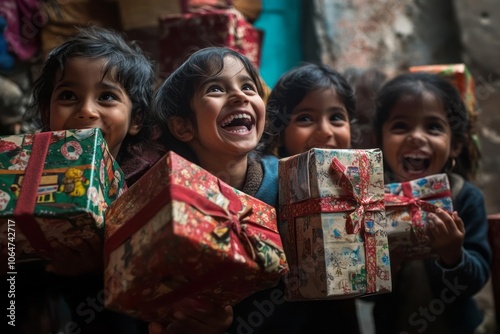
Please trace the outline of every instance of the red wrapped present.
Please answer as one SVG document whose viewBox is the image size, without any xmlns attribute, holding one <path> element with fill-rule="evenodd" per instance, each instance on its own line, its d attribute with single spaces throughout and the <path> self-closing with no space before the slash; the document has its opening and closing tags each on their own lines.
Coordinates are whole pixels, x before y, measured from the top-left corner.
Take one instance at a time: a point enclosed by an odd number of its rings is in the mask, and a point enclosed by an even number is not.
<svg viewBox="0 0 500 334">
<path fill-rule="evenodd" d="M 287 300 L 325 299 L 349 298 L 367 294 L 391 292 L 391 279 L 388 243 L 385 225 L 382 155 L 380 150 L 340 150 L 312 149 L 307 152 L 279 160 L 279 200 L 280 230 L 290 268 L 285 280 Z"/>
<path fill-rule="evenodd" d="M 160 54 L 160 72 L 165 76 L 172 72 L 183 63 L 192 52 L 210 46 L 223 46 L 228 47 L 248 57 L 258 69 L 260 62 L 263 32 L 251 25 L 238 10 L 231 6 L 224 9 L 206 9 L 195 12 L 187 12 L 188 5 L 184 2 L 184 13 L 161 16 L 159 20 L 160 34 L 159 42 Z"/>
<path fill-rule="evenodd" d="M 105 267 L 106 307 L 148 321 L 159 321 L 168 319 L 176 302 L 185 297 L 190 297 L 209 302 L 233 305 L 254 292 L 276 285 L 288 267 L 277 228 L 276 213 L 274 208 L 231 187 L 203 169 L 170 151 L 123 195 L 106 213 Z"/>
<path fill-rule="evenodd" d="M 385 198 L 386 214 L 388 225 L 387 230 L 391 254 L 398 252 L 401 254 L 400 258 L 417 258 L 433 256 L 427 234 L 427 214 L 441 208 L 451 213 L 453 210 L 453 206 L 451 196 L 450 184 L 446 174 L 437 174 L 423 178 L 401 183 L 391 183 L 385 185 Z"/>
<path fill-rule="evenodd" d="M 8 136 L 0 137 L 0 251 L 2 255 L 15 247 L 16 261 L 40 259 L 44 253 L 48 257 L 52 251 L 51 242 L 57 241 L 70 248 L 77 250 L 75 241 L 82 238 L 96 241 L 102 244 L 103 240 L 104 220 L 105 209 L 125 191 L 125 178 L 117 163 L 111 155 L 99 129 L 83 129 Z"/>
</svg>

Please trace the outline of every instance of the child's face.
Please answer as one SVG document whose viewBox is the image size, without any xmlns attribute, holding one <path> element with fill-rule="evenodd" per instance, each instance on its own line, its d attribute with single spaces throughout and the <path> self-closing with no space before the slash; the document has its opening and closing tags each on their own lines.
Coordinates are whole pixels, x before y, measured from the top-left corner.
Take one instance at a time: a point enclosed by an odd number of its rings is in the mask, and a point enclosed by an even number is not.
<svg viewBox="0 0 500 334">
<path fill-rule="evenodd" d="M 106 62 L 102 59 L 72 58 L 67 61 L 63 76 L 60 71 L 56 76 L 54 87 L 50 102 L 50 127 L 51 131 L 88 128 L 100 128 L 112 155 L 116 158 L 122 142 L 128 132 L 132 135 L 136 134 L 140 128 L 131 120 L 132 103 L 126 92 L 120 84 L 112 80 L 109 75 L 103 78 L 103 67 Z"/>
<path fill-rule="evenodd" d="M 350 126 L 347 110 L 334 89 L 323 89 L 310 92 L 303 99 L 293 110 L 290 121 L 284 132 L 283 144 L 285 150 L 289 155 L 293 155 L 305 152 L 312 148 L 343 149 L 350 147 Z"/>
<path fill-rule="evenodd" d="M 421 97 L 403 97 L 394 105 L 387 120 L 382 127 L 382 149 L 384 158 L 394 175 L 395 181 L 407 181 L 435 174 L 442 172 L 450 156 L 454 157 L 459 153 L 451 150 L 451 129 L 441 102 L 432 94 L 425 92 Z"/>
<path fill-rule="evenodd" d="M 197 127 L 194 136 L 195 140 L 189 143 L 200 161 L 204 160 L 204 156 L 208 159 L 213 159 L 215 153 L 222 157 L 240 156 L 248 153 L 256 147 L 263 133 L 265 121 L 265 106 L 263 100 L 259 95 L 255 84 L 242 63 L 234 57 L 229 56 L 224 58 L 224 68 L 218 75 L 207 80 L 197 89 L 191 102 L 191 106 L 195 114 Z"/>
</svg>

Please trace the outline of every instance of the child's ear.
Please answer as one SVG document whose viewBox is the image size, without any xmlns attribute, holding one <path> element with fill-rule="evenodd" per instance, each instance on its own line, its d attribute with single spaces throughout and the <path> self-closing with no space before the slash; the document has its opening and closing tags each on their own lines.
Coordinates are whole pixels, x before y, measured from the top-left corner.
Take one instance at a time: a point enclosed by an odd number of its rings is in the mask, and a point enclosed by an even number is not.
<svg viewBox="0 0 500 334">
<path fill-rule="evenodd" d="M 193 128 L 192 123 L 189 119 L 183 118 L 177 116 L 173 116 L 168 121 L 168 127 L 173 136 L 179 140 L 183 142 L 188 142 L 194 138 L 194 132 Z"/>
<path fill-rule="evenodd" d="M 128 132 L 128 135 L 134 136 L 138 134 L 142 128 L 142 118 L 139 116 L 137 116 L 133 118 L 129 126 Z"/>
<path fill-rule="evenodd" d="M 450 158 L 457 158 L 460 154 L 462 150 L 463 146 L 463 143 L 455 143 L 457 144 L 453 144 L 450 151 Z"/>
</svg>

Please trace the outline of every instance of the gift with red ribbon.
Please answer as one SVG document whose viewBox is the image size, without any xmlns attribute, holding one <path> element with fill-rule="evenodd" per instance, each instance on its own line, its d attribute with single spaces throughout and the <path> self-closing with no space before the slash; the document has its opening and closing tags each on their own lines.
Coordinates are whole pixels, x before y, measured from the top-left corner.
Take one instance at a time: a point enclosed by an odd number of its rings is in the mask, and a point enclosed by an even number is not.
<svg viewBox="0 0 500 334">
<path fill-rule="evenodd" d="M 279 218 L 280 230 L 290 269 L 285 278 L 287 300 L 325 299 L 346 298 L 391 291 L 391 282 L 388 243 L 385 227 L 382 155 L 379 149 L 365 150 L 341 149 L 337 150 L 319 149 L 312 149 L 307 152 L 279 160 Z"/>
<path fill-rule="evenodd" d="M 160 72 L 161 76 L 167 76 L 183 63 L 192 52 L 210 46 L 224 46 L 232 49 L 248 57 L 251 62 L 258 68 L 260 64 L 263 31 L 256 28 L 232 5 L 231 1 L 226 0 L 228 4 L 226 8 L 206 7 L 196 10 L 189 6 L 186 0 L 181 0 L 182 14 L 170 14 L 161 16 L 159 20 L 160 35 L 159 40 Z"/>
<path fill-rule="evenodd" d="M 427 232 L 427 214 L 431 212 L 435 213 L 438 208 L 442 209 L 449 212 L 453 212 L 453 207 L 449 180 L 446 174 L 442 173 L 401 183 L 392 183 L 386 184 L 384 188 L 385 194 L 386 215 L 388 225 L 387 230 L 391 252 L 399 252 L 403 258 L 413 258 L 432 257 L 432 253 Z"/>
<path fill-rule="evenodd" d="M 45 258 L 50 259 L 52 251 L 51 243 L 56 241 L 76 251 L 79 238 L 94 240 L 98 243 L 103 243 L 104 211 L 125 189 L 125 178 L 119 166 L 110 153 L 99 129 L 83 129 L 8 136 L 0 137 L 0 252 L 4 255 L 10 250 L 15 250 L 16 260 L 19 261 Z"/>
<path fill-rule="evenodd" d="M 217 303 L 223 305 L 233 305 L 253 293 L 276 285 L 288 269 L 277 226 L 277 219 L 275 209 L 261 201 L 233 188 L 205 170 L 170 151 L 108 209 L 106 216 L 105 266 L 106 307 L 148 321 L 165 321 L 170 317 L 174 304 L 186 297 L 196 298 L 201 302 Z"/>
</svg>

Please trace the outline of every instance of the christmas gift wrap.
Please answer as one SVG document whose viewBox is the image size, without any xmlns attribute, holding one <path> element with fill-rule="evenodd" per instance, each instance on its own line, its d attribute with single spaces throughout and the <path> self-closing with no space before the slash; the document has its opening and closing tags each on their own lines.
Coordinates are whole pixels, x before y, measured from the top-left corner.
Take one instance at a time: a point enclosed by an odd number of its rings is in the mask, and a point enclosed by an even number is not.
<svg viewBox="0 0 500 334">
<path fill-rule="evenodd" d="M 391 253 L 395 252 L 399 252 L 403 258 L 413 258 L 433 256 L 430 245 L 428 236 L 426 232 L 427 228 L 427 216 L 429 212 L 435 212 L 439 208 L 449 212 L 453 212 L 453 206 L 451 196 L 450 184 L 447 175 L 443 173 L 430 176 L 402 183 L 391 183 L 385 185 L 385 196 L 386 214 L 388 226 L 387 229 Z"/>
<path fill-rule="evenodd" d="M 362 150 L 341 149 L 337 150 L 319 149 L 312 149 L 307 152 L 279 160 L 279 217 L 280 231 L 290 268 L 289 273 L 285 276 L 286 290 L 285 299 L 290 300 L 348 298 L 368 294 L 382 293 L 391 291 L 390 265 L 384 206 L 384 199 L 382 153 L 379 149 Z"/>
<path fill-rule="evenodd" d="M 288 268 L 277 227 L 276 210 L 263 202 L 233 188 L 205 170 L 174 153 L 170 152 L 109 208 L 106 214 L 105 267 L 106 307 L 148 321 L 168 319 L 176 303 L 185 297 L 195 298 L 203 302 L 218 303 L 224 305 L 233 305 L 254 292 L 276 285 Z"/>
<path fill-rule="evenodd" d="M 50 258 L 52 242 L 57 241 L 75 250 L 75 240 L 83 238 L 103 243 L 103 225 L 105 209 L 125 190 L 124 176 L 117 163 L 111 155 L 99 129 L 83 129 L 8 136 L 0 136 L 0 205 L 1 253 L 6 253 L 6 248 L 15 249 L 17 260 L 40 259 L 42 254 Z"/>
<path fill-rule="evenodd" d="M 238 10 L 231 6 L 223 9 L 211 9 L 190 12 L 186 9 L 183 13 L 160 16 L 159 23 L 160 35 L 159 39 L 160 59 L 160 72 L 167 76 L 183 63 L 192 52 L 210 46 L 224 46 L 232 49 L 248 57 L 251 62 L 258 68 L 260 61 L 263 32 L 251 25 Z"/>
</svg>

